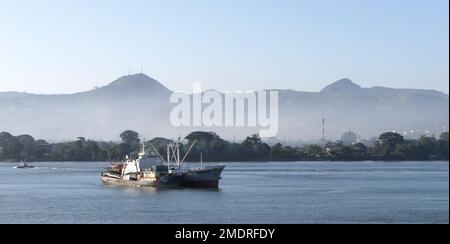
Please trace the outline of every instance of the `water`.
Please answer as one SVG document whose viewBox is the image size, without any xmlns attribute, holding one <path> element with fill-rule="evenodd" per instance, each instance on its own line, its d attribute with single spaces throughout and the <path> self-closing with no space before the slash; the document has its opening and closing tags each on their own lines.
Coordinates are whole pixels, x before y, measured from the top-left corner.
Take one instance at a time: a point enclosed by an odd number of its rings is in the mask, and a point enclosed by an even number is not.
<svg viewBox="0 0 450 244">
<path fill-rule="evenodd" d="M 170 189 L 166 190 L 146 189 L 133 189 L 106 187 L 101 184 L 98 174 L 108 163 L 39 163 L 35 169 L 15 169 L 13 164 L 0 163 L 0 223 L 269 223 L 273 224 L 282 223 L 449 223 L 449 162 L 400 162 L 396 163 L 380 162 L 333 163 L 325 162 L 299 162 L 295 163 L 229 163 L 224 173 L 220 190 Z"/>
</svg>

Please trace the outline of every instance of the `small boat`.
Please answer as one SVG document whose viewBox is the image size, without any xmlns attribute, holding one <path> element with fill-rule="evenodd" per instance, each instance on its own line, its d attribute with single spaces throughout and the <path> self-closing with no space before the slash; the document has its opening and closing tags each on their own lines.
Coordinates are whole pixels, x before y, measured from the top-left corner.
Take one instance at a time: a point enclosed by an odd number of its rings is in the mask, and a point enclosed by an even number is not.
<svg viewBox="0 0 450 244">
<path fill-rule="evenodd" d="M 18 169 L 26 169 L 35 168 L 35 167 L 24 162 L 21 163 L 15 167 Z"/>
</svg>

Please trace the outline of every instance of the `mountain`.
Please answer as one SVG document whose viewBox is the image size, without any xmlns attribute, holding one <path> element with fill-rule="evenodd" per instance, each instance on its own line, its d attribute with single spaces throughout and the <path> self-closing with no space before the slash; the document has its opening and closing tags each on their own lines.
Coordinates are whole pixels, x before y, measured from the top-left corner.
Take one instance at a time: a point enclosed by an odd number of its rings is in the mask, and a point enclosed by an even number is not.
<svg viewBox="0 0 450 244">
<path fill-rule="evenodd" d="M 143 74 L 138 74 L 122 77 L 105 86 L 90 91 L 64 95 L 45 95 L 0 93 L 0 130 L 18 134 L 27 133 L 39 138 L 58 140 L 68 140 L 78 136 L 83 136 L 89 138 L 109 140 L 114 139 L 125 129 L 133 129 L 150 134 L 157 134 L 162 128 L 169 129 L 169 119 L 166 113 L 172 108 L 168 102 L 171 91 L 155 80 Z"/>
<path fill-rule="evenodd" d="M 358 94 L 362 92 L 362 87 L 352 82 L 351 80 L 347 79 L 342 79 L 330 85 L 321 90 L 321 93 L 330 94 Z"/>
<path fill-rule="evenodd" d="M 122 77 L 110 83 L 109 85 L 96 89 L 93 91 L 83 93 L 84 95 L 107 96 L 117 97 L 130 96 L 140 96 L 158 98 L 165 98 L 171 94 L 171 91 L 164 86 L 160 83 L 152 78 L 144 74 L 136 74 Z"/>
<path fill-rule="evenodd" d="M 169 114 L 174 105 L 169 103 L 171 91 L 159 82 L 144 74 L 138 74 L 122 77 L 105 86 L 89 91 L 64 95 L 40 95 L 10 92 L 0 93 L 0 131 L 8 131 L 14 134 L 30 134 L 38 138 L 54 140 L 70 140 L 80 136 L 102 140 L 118 140 L 118 136 L 123 130 L 131 129 L 140 132 L 148 139 L 159 136 L 173 138 L 186 134 L 193 130 L 214 130 L 224 137 L 230 139 L 234 138 L 239 139 L 252 133 L 258 132 L 258 128 L 174 128 L 170 125 Z M 426 131 L 438 134 L 449 124 L 449 96 L 436 90 L 396 89 L 380 87 L 364 88 L 347 79 L 342 79 L 326 87 L 319 92 L 305 92 L 289 90 L 279 90 L 279 101 L 280 127 L 278 138 L 285 140 L 311 140 L 320 138 L 322 130 L 322 118 L 326 118 L 326 136 L 331 139 L 338 139 L 345 132 L 352 130 L 362 137 L 370 138 L 386 131 L 414 131 L 411 137 L 418 136 Z"/>
<path fill-rule="evenodd" d="M 331 138 L 337 138 L 346 130 L 357 132 L 362 137 L 369 138 L 388 131 L 408 132 L 407 137 L 417 137 L 427 132 L 438 134 L 449 127 L 449 95 L 431 90 L 397 89 L 379 87 L 363 88 L 347 79 L 342 79 L 326 87 L 320 93 L 307 93 L 291 91 L 285 91 L 280 94 L 281 117 L 290 119 L 282 120 L 287 123 L 282 129 L 295 128 L 307 138 L 315 137 L 317 139 L 322 126 L 320 121 L 321 117 L 326 119 L 326 134 Z M 289 106 L 296 103 L 297 107 Z"/>
</svg>

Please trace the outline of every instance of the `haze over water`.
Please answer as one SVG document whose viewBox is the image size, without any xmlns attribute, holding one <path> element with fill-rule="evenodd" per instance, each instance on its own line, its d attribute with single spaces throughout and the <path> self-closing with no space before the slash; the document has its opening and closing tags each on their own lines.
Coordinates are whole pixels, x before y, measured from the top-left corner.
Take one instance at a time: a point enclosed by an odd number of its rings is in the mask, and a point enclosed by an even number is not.
<svg viewBox="0 0 450 244">
<path fill-rule="evenodd" d="M 0 223 L 449 223 L 449 162 L 443 162 L 306 162 L 295 162 L 293 163 L 229 163 L 224 173 L 220 190 L 188 189 L 169 189 L 165 190 L 116 188 L 106 187 L 101 184 L 99 176 L 101 169 L 107 166 L 107 163 L 36 163 L 37 168 L 25 170 L 14 169 L 14 164 L 0 163 Z"/>
</svg>

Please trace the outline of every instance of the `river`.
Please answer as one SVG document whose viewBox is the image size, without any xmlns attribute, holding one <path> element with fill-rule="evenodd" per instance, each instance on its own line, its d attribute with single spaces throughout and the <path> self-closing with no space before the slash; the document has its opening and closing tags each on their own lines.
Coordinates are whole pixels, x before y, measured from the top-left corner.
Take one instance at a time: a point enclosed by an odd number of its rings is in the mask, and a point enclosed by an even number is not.
<svg viewBox="0 0 450 244">
<path fill-rule="evenodd" d="M 0 223 L 200 223 L 251 223 L 287 224 L 295 223 L 449 223 L 449 162 L 318 162 L 260 163 L 227 163 L 219 190 L 196 189 L 133 189 L 102 186 L 99 176 L 101 171 L 108 163 L 69 162 L 59 163 L 34 163 L 35 169 L 15 169 L 12 163 L 0 163 Z"/>
</svg>

